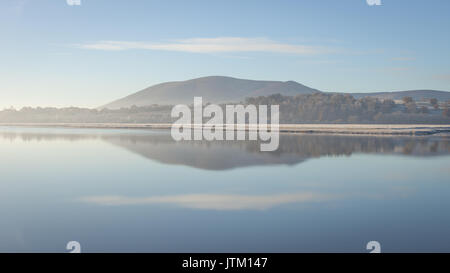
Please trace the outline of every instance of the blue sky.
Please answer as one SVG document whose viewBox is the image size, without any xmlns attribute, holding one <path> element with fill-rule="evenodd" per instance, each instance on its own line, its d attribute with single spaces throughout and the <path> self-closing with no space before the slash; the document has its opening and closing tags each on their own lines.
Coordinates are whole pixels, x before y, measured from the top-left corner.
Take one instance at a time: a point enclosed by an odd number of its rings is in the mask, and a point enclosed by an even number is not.
<svg viewBox="0 0 450 273">
<path fill-rule="evenodd" d="M 211 75 L 219 75 L 262 80 L 293 80 L 324 91 L 355 92 L 390 91 L 416 89 L 433 89 L 450 91 L 450 0 L 381 0 L 382 6 L 369 6 L 365 0 L 331 0 L 277 1 L 247 0 L 169 1 L 81 0 L 81 6 L 70 6 L 63 0 L 0 0 L 0 109 L 11 106 L 70 106 L 95 107 L 157 83 L 182 80 Z"/>
</svg>

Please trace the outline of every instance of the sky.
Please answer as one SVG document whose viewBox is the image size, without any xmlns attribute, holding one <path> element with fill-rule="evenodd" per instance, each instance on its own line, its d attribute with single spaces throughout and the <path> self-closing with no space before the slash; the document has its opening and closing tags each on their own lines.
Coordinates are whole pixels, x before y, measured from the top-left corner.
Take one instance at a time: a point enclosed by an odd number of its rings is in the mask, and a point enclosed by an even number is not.
<svg viewBox="0 0 450 273">
<path fill-rule="evenodd" d="M 32 106 L 81 107 L 97 107 L 155 84 L 168 81 L 178 81 L 213 75 L 219 75 L 258 80 L 292 80 L 323 91 L 338 92 L 365 92 L 428 89 L 450 91 L 450 0 L 381 0 L 381 5 L 369 5 L 366 0 L 288 0 L 284 1 L 244 0 L 182 0 L 178 1 L 124 0 L 80 0 L 80 5 L 74 5 L 79 0 L 0 0 L 0 108 Z"/>
</svg>

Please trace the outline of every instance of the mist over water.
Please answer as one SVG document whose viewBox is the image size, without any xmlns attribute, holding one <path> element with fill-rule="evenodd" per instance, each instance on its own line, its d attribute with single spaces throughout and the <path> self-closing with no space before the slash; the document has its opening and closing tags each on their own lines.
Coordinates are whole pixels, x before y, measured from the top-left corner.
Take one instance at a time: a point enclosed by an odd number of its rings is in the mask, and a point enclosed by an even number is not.
<svg viewBox="0 0 450 273">
<path fill-rule="evenodd" d="M 446 136 L 408 137 L 281 134 L 279 149 L 275 152 L 260 152 L 258 141 L 173 141 L 168 130 L 76 129 L 0 127 L 0 218 L 0 252 L 29 251 L 64 252 L 66 243 L 73 240 L 80 242 L 84 252 L 113 252 L 117 251 L 144 252 L 348 252 L 364 252 L 367 241 L 376 240 L 381 243 L 383 251 L 450 251 L 450 216 L 444 212 L 450 208 L 449 164 L 450 160 L 450 138 Z"/>
</svg>

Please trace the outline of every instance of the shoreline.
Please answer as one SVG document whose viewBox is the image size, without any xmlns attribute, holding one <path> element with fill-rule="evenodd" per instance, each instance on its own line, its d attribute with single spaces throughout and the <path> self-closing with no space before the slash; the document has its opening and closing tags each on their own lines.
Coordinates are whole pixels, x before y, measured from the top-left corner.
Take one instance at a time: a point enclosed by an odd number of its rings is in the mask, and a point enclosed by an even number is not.
<svg viewBox="0 0 450 273">
<path fill-rule="evenodd" d="M 433 135 L 442 133 L 446 134 L 450 134 L 450 125 L 433 125 L 411 124 L 279 124 L 279 133 L 322 134 L 336 134 L 365 135 L 403 135 L 416 136 Z M 133 124 L 125 123 L 0 123 L 0 127 L 35 127 L 64 128 L 109 129 L 171 129 L 172 123 Z M 234 129 L 248 131 L 253 130 L 257 130 L 257 125 L 246 125 Z M 208 128 L 212 125 L 201 125 L 197 124 L 191 125 L 189 123 L 188 128 L 196 129 L 203 128 Z"/>
</svg>

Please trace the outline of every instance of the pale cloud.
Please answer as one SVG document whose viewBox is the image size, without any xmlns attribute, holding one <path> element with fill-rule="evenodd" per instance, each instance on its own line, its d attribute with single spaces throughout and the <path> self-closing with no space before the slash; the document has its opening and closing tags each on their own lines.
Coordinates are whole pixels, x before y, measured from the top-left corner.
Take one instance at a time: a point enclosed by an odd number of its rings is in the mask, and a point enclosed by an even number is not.
<svg viewBox="0 0 450 273">
<path fill-rule="evenodd" d="M 114 206 L 125 205 L 137 205 L 160 204 L 169 204 L 187 208 L 198 209 L 225 210 L 236 210 L 249 209 L 258 210 L 267 209 L 276 206 L 289 203 L 321 202 L 335 199 L 338 197 L 333 195 L 309 192 L 303 192 L 301 193 L 280 194 L 268 195 L 246 195 L 224 194 L 198 194 L 176 195 L 161 196 L 139 197 L 113 196 L 90 196 L 81 198 L 80 201 L 93 204 Z"/>
<path fill-rule="evenodd" d="M 280 53 L 300 55 L 311 55 L 332 53 L 333 50 L 323 47 L 284 43 L 275 41 L 265 38 L 222 37 L 216 38 L 196 38 L 177 40 L 166 43 L 147 42 L 125 41 L 100 41 L 92 43 L 80 44 L 76 46 L 84 49 L 105 50 L 109 51 L 132 50 L 140 49 L 141 50 L 153 50 L 172 51 L 196 53 L 219 53 L 242 52 L 259 52 Z"/>
</svg>

